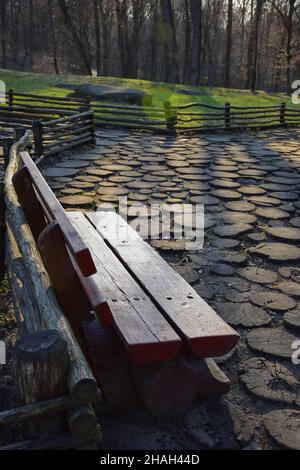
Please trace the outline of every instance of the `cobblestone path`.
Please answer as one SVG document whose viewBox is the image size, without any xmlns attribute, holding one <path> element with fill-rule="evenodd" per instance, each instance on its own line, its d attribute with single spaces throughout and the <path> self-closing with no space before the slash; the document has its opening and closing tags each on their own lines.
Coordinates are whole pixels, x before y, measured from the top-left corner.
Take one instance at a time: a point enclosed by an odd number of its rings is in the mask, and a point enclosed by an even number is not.
<svg viewBox="0 0 300 470">
<path fill-rule="evenodd" d="M 300 219 L 300 131 L 285 130 L 256 134 L 205 135 L 189 137 L 171 137 L 102 130 L 98 134 L 98 147 L 50 159 L 43 167 L 44 174 L 66 209 L 95 209 L 99 203 L 117 203 L 119 195 L 126 195 L 130 203 L 143 202 L 194 203 L 205 204 L 206 226 L 204 249 L 197 251 L 182 251 L 180 242 L 157 240 L 152 243 L 168 261 L 226 321 L 235 327 L 241 335 L 241 341 L 232 355 L 223 362 L 222 368 L 234 382 L 231 392 L 224 398 L 195 404 L 184 418 L 174 421 L 153 419 L 140 411 L 108 416 L 102 419 L 110 448 L 159 448 L 164 449 L 229 448 L 264 449 L 281 447 L 300 448 L 300 365 L 293 365 L 291 358 L 293 341 L 300 340 Z"/>
</svg>

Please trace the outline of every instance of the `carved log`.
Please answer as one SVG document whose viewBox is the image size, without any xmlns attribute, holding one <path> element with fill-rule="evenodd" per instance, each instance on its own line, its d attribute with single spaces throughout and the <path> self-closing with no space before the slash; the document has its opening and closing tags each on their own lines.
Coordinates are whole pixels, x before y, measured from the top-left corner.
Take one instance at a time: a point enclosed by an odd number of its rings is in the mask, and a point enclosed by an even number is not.
<svg viewBox="0 0 300 470">
<path fill-rule="evenodd" d="M 189 365 L 181 356 L 174 360 L 164 363 L 152 363 L 140 366 L 134 366 L 133 370 L 135 382 L 144 400 L 147 407 L 152 414 L 156 416 L 169 415 L 175 415 L 182 414 L 191 404 L 197 395 L 198 386 L 196 377 Z"/>
<path fill-rule="evenodd" d="M 30 404 L 40 401 L 58 397 L 65 394 L 67 386 L 66 381 L 68 362 L 67 342 L 54 330 L 49 330 L 32 333 L 26 336 L 17 343 L 15 348 L 16 360 L 16 368 L 18 379 L 19 387 L 23 400 L 26 404 Z M 46 433 L 56 431 L 63 431 L 65 423 L 62 415 L 56 415 L 47 418 L 46 420 L 41 418 L 35 418 L 30 421 L 28 425 L 28 433 L 30 437 L 35 437 L 42 433 Z"/>
<path fill-rule="evenodd" d="M 71 433 L 75 439 L 80 440 L 87 439 L 92 440 L 96 432 L 98 424 L 97 418 L 93 409 L 91 405 L 83 405 L 75 408 L 70 411 L 68 417 L 68 423 Z"/>
</svg>

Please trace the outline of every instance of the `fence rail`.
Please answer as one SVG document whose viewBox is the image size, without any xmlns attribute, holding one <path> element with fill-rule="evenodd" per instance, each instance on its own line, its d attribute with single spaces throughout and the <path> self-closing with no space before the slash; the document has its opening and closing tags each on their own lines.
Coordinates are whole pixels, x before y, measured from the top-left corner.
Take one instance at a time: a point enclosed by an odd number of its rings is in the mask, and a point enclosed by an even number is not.
<svg viewBox="0 0 300 470">
<path fill-rule="evenodd" d="M 92 101 L 88 98 L 84 99 L 71 97 L 58 97 L 25 93 L 18 93 L 10 89 L 7 93 L 7 106 L 0 106 L 0 126 L 2 118 L 6 118 L 12 126 L 17 125 L 20 119 L 26 128 L 31 126 L 29 115 L 35 120 L 39 120 L 43 122 L 47 120 L 56 120 L 58 126 L 63 126 L 63 122 L 59 124 L 58 119 L 76 115 L 84 107 L 90 107 L 94 114 L 95 125 L 139 129 L 145 129 L 163 132 L 182 133 L 194 131 L 243 129 L 248 128 L 261 128 L 279 126 L 296 126 L 300 124 L 300 109 L 289 107 L 284 102 L 279 105 L 259 106 L 238 106 L 227 103 L 223 105 L 212 105 L 204 103 L 194 102 L 178 106 L 172 106 L 170 102 L 165 101 L 162 107 L 154 106 L 139 106 Z M 87 131 L 88 122 L 86 122 L 81 131 Z M 46 131 L 45 135 L 50 138 Z"/>
<path fill-rule="evenodd" d="M 82 144 L 95 143 L 95 131 L 93 111 L 91 110 L 89 100 L 57 97 L 24 93 L 18 93 L 11 89 L 6 94 L 6 104 L 0 105 L 0 127 L 8 132 L 12 132 L 20 127 L 32 130 L 34 155 L 36 158 L 55 154 Z"/>
</svg>

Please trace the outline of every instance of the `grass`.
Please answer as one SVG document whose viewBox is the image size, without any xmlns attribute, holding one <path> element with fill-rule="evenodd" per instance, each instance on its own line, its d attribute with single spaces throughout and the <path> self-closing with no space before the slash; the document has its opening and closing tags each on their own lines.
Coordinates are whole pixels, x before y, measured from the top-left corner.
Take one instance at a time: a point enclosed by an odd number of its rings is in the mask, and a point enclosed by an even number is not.
<svg viewBox="0 0 300 470">
<path fill-rule="evenodd" d="M 162 83 L 136 79 L 127 79 L 108 77 L 95 77 L 75 75 L 55 75 L 27 73 L 0 69 L 0 79 L 6 83 L 7 89 L 14 88 L 16 91 L 65 97 L 71 91 L 58 86 L 60 84 L 94 84 L 123 86 L 129 88 L 135 88 L 151 94 L 154 106 L 161 106 L 164 100 L 169 100 L 173 106 L 196 102 L 206 104 L 223 106 L 226 102 L 239 106 L 260 106 L 277 105 L 284 101 L 291 105 L 291 100 L 289 96 L 283 93 L 272 94 L 264 91 L 258 91 L 254 94 L 248 90 L 230 89 L 218 87 L 192 87 L 187 85 Z M 189 95 L 176 93 L 177 90 L 182 88 L 197 92 L 202 91 L 204 95 Z"/>
</svg>

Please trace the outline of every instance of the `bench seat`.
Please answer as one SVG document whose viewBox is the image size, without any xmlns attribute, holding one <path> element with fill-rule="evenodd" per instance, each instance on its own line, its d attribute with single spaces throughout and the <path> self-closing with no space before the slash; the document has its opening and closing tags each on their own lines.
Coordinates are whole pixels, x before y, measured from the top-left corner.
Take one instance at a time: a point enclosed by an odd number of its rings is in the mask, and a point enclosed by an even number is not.
<svg viewBox="0 0 300 470">
<path fill-rule="evenodd" d="M 107 211 L 103 212 L 97 211 L 84 214 L 73 212 L 68 213 L 76 229 L 85 237 L 97 267 L 99 253 L 107 252 L 110 257 L 110 262 L 106 262 L 106 269 L 113 270 L 112 266 L 116 261 L 123 266 L 123 271 L 135 278 L 141 287 L 141 292 L 155 303 L 163 315 L 193 353 L 202 358 L 223 356 L 233 349 L 239 338 L 238 334 L 228 325 L 221 318 L 173 268 L 116 213 Z M 111 297 L 106 295 L 116 322 L 123 313 L 118 312 L 116 318 L 113 307 L 110 303 Z M 98 273 L 94 277 L 98 279 L 100 287 L 103 269 L 97 269 Z M 126 285 L 122 279 L 121 284 L 126 290 Z M 146 318 L 152 317 L 150 311 Z"/>
<path fill-rule="evenodd" d="M 224 355 L 234 348 L 239 338 L 238 334 L 218 316 L 184 279 L 169 266 L 167 262 L 122 219 L 114 212 L 90 212 L 86 214 L 79 212 L 65 212 L 61 205 L 27 152 L 20 152 L 24 167 L 14 176 L 13 182 L 19 199 L 51 280 L 58 299 L 83 349 L 88 354 L 84 344 L 86 340 L 81 322 L 92 321 L 91 310 L 95 313 L 104 327 L 113 327 L 124 345 L 132 361 L 137 364 L 168 361 L 174 359 L 180 353 L 186 353 L 204 358 Z"/>
</svg>

